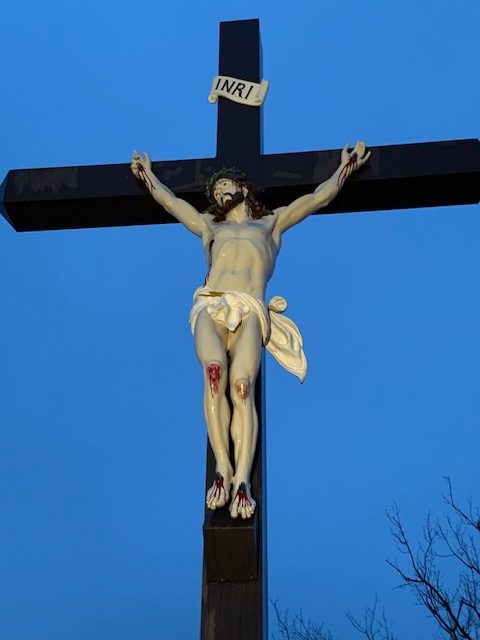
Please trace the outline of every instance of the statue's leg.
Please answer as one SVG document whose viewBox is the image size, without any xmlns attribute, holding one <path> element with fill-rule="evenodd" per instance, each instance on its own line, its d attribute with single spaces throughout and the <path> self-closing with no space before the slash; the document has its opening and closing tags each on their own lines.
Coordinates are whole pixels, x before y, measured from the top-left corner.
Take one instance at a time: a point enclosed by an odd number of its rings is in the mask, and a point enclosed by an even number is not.
<svg viewBox="0 0 480 640">
<path fill-rule="evenodd" d="M 231 336 L 230 349 L 231 360 L 230 369 L 230 394 L 233 406 L 233 414 L 231 426 L 231 434 L 234 445 L 235 467 L 235 474 L 233 479 L 232 500 L 230 508 L 231 516 L 235 518 L 239 515 L 243 518 L 251 517 L 255 509 L 256 504 L 251 494 L 250 474 L 256 447 L 258 428 L 258 420 L 255 404 L 255 383 L 261 359 L 262 341 L 262 333 L 260 323 L 257 316 L 251 313 L 243 321 L 234 336 Z"/>
<path fill-rule="evenodd" d="M 227 330 L 215 323 L 204 309 L 198 316 L 195 326 L 195 345 L 197 356 L 202 366 L 204 379 L 204 411 L 209 440 L 216 460 L 216 473 L 213 483 L 206 496 L 207 506 L 211 509 L 219 508 L 225 505 L 229 498 L 233 470 L 229 458 L 229 438 L 230 410 L 226 395 L 226 386 L 228 378 L 228 367 L 226 351 Z"/>
</svg>

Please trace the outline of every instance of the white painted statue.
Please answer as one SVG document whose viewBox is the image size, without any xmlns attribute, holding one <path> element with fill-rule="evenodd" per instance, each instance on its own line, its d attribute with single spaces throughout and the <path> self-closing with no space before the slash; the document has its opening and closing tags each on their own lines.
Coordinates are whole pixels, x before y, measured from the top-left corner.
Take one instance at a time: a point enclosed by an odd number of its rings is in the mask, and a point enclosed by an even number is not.
<svg viewBox="0 0 480 640">
<path fill-rule="evenodd" d="M 292 321 L 281 315 L 286 308 L 286 301 L 278 295 L 265 304 L 266 286 L 273 272 L 283 232 L 332 201 L 352 173 L 366 163 L 370 155 L 363 142 L 358 142 L 350 153 L 348 143 L 342 151 L 340 165 L 331 177 L 315 189 L 314 193 L 302 196 L 287 206 L 270 211 L 257 201 L 251 186 L 239 171 L 226 169 L 215 174 L 207 185 L 207 196 L 212 204 L 205 213 L 200 213 L 187 202 L 177 197 L 153 175 L 149 154 L 134 153 L 131 165 L 134 175 L 144 183 L 156 201 L 190 231 L 202 239 L 209 269 L 203 286 L 196 290 L 190 320 L 197 355 L 203 369 L 204 385 L 204 410 L 209 439 L 216 461 L 215 477 L 206 497 L 207 506 L 214 511 L 230 502 L 231 517 L 250 518 L 254 512 L 256 504 L 251 494 L 250 473 L 256 446 L 258 426 L 254 396 L 254 389 L 263 344 L 285 368 L 303 380 L 306 374 L 306 364 L 300 332 Z M 234 442 L 234 467 L 229 456 L 229 436 Z M 233 408 L 232 416 L 226 394 L 228 384 Z"/>
</svg>

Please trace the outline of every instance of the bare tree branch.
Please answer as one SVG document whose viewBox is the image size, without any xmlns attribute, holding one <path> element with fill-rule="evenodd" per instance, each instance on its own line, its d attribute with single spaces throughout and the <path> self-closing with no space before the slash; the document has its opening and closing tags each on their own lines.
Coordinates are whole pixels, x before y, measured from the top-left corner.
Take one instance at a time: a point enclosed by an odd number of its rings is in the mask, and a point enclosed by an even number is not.
<svg viewBox="0 0 480 640">
<path fill-rule="evenodd" d="M 476 539 L 476 534 L 480 534 L 480 515 L 470 501 L 468 510 L 462 509 L 455 500 L 450 480 L 446 478 L 448 490 L 444 500 L 453 511 L 453 516 L 446 517 L 447 527 L 433 521 L 427 516 L 423 529 L 423 541 L 414 548 L 410 542 L 400 517 L 398 506 L 394 504 L 387 516 L 391 524 L 392 535 L 398 549 L 407 559 L 403 563 L 387 561 L 397 572 L 403 581 L 399 586 L 411 588 L 418 600 L 433 617 L 446 637 L 452 640 L 480 640 L 480 617 L 479 613 L 480 571 L 479 557 Z M 441 563 L 449 560 L 459 561 L 456 568 L 458 579 L 455 588 L 448 588 Z"/>
<path fill-rule="evenodd" d="M 377 612 L 378 604 L 378 598 L 376 595 L 373 605 L 367 605 L 364 611 L 363 622 L 356 619 L 351 612 L 347 612 L 347 617 L 354 629 L 363 634 L 369 640 L 397 640 L 391 629 L 391 626 L 387 619 L 384 608 L 380 617 Z"/>
<path fill-rule="evenodd" d="M 423 606 L 437 624 L 437 637 L 447 640 L 480 640 L 480 512 L 470 500 L 464 509 L 455 499 L 450 478 L 445 478 L 447 490 L 443 497 L 451 512 L 442 524 L 427 515 L 422 530 L 422 540 L 418 543 L 412 544 L 404 527 L 397 504 L 393 504 L 387 516 L 391 526 L 392 537 L 402 557 L 402 562 L 386 560 L 401 578 L 400 588 L 411 589 L 419 604 Z M 280 610 L 277 603 L 273 602 L 282 640 L 333 640 L 331 633 L 323 630 L 323 626 L 304 620 L 301 612 L 290 621 L 287 610 L 284 614 Z M 365 640 L 396 640 L 384 611 L 378 612 L 378 600 L 376 596 L 373 604 L 365 608 L 363 618 L 359 620 L 348 611 L 346 615 L 355 630 L 365 636 Z"/>
<path fill-rule="evenodd" d="M 324 631 L 323 624 L 316 623 L 310 620 L 306 621 L 303 616 L 302 612 L 296 613 L 294 617 L 290 622 L 288 609 L 282 612 L 279 607 L 278 600 L 272 601 L 271 602 L 275 612 L 278 627 L 281 634 L 282 640 L 335 640 L 329 631 Z"/>
</svg>

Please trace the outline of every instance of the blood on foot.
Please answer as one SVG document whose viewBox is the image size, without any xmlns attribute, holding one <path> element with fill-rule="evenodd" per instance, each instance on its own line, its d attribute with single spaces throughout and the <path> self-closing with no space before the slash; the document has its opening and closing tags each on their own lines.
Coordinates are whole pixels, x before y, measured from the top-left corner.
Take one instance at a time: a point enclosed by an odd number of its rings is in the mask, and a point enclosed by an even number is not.
<svg viewBox="0 0 480 640">
<path fill-rule="evenodd" d="M 224 506 L 228 497 L 226 489 L 224 485 L 224 479 L 222 475 L 218 472 L 216 472 L 214 481 L 211 487 L 207 493 L 206 500 L 207 507 L 213 510 Z"/>
<path fill-rule="evenodd" d="M 240 509 L 249 506 L 254 507 L 248 496 L 246 483 L 241 483 L 236 493 L 235 500 L 238 499 L 238 509 Z"/>
<path fill-rule="evenodd" d="M 224 479 L 222 475 L 218 472 L 216 472 L 215 475 L 214 488 L 213 497 L 217 499 L 221 497 L 222 491 L 225 492 L 224 483 Z"/>
<path fill-rule="evenodd" d="M 207 366 L 207 372 L 209 380 L 210 389 L 211 391 L 212 397 L 218 393 L 218 387 L 221 375 L 221 369 L 220 364 L 212 363 Z"/>
</svg>

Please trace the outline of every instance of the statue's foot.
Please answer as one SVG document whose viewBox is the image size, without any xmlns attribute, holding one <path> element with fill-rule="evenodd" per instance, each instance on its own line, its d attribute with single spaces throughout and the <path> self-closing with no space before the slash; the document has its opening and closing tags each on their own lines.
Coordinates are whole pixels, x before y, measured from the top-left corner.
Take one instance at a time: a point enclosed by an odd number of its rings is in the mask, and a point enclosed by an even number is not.
<svg viewBox="0 0 480 640">
<path fill-rule="evenodd" d="M 233 498 L 230 507 L 230 514 L 232 518 L 236 518 L 240 515 L 244 519 L 250 518 L 255 511 L 256 503 L 251 495 L 249 483 L 241 482 L 235 492 L 235 486 L 234 489 Z"/>
<path fill-rule="evenodd" d="M 230 487 L 231 482 L 217 471 L 215 474 L 215 479 L 211 487 L 207 492 L 206 501 L 207 507 L 212 510 L 223 507 L 229 499 Z"/>
</svg>

